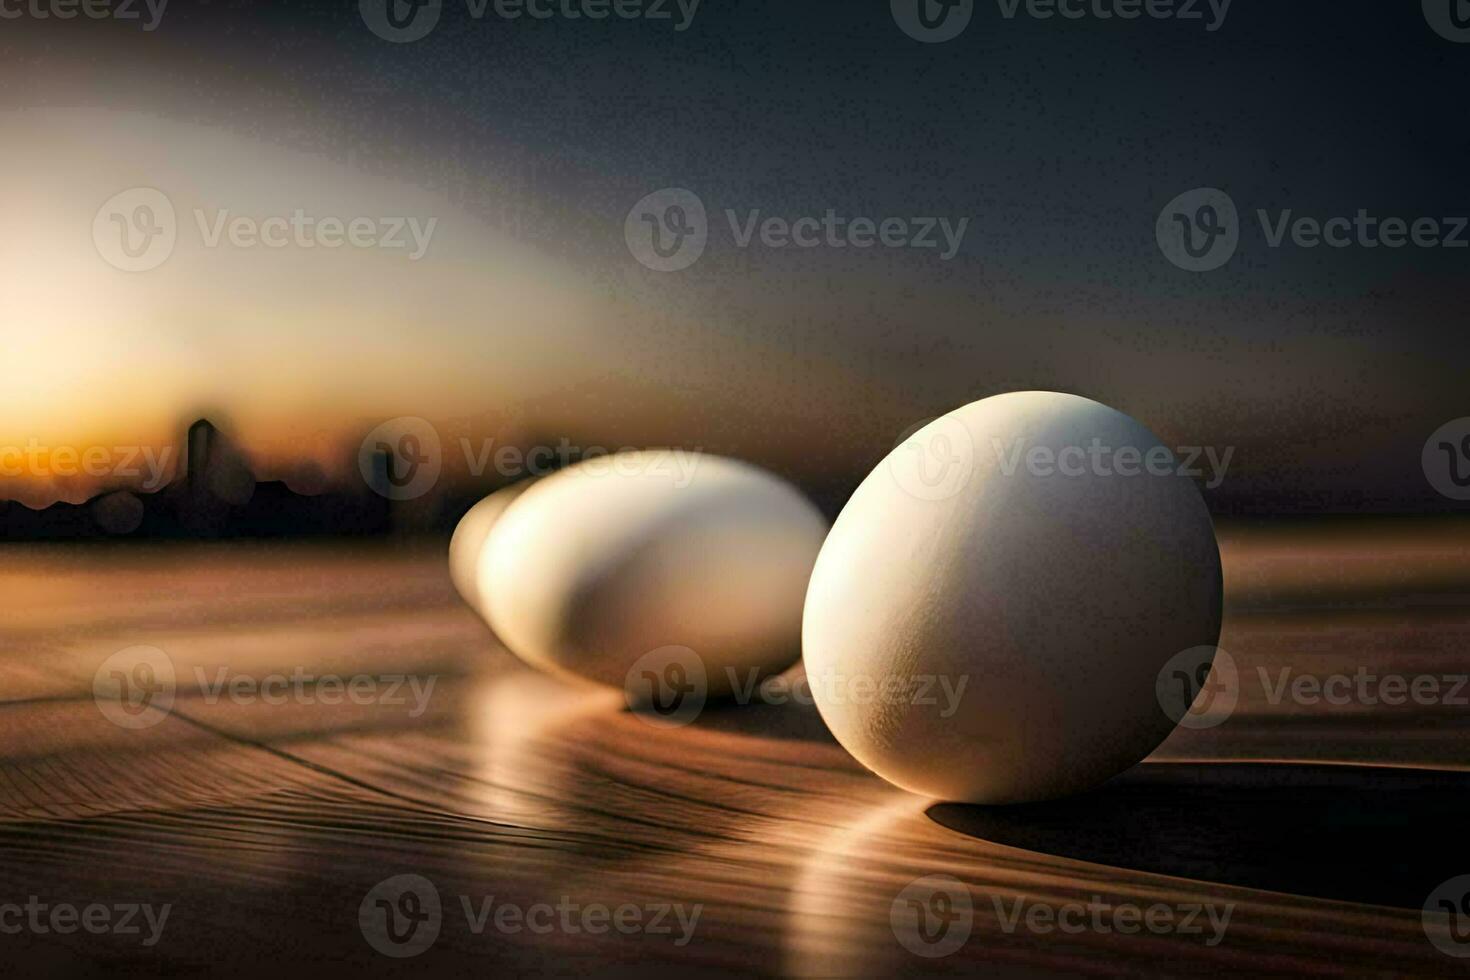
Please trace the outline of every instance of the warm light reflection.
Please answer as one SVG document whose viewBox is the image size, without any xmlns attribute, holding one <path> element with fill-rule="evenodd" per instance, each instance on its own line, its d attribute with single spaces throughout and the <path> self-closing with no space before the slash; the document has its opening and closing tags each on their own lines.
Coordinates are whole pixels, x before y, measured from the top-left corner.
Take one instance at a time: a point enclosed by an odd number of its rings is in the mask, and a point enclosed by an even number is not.
<svg viewBox="0 0 1470 980">
<path fill-rule="evenodd" d="M 484 815 L 500 820 L 536 825 L 551 825 L 566 802 L 576 797 L 576 787 L 568 784 L 569 769 L 548 763 L 546 743 L 559 732 L 574 730 L 576 721 L 594 716 L 615 714 L 626 708 L 620 691 L 567 683 L 551 676 L 527 670 L 518 670 L 479 680 L 468 710 L 476 761 L 477 803 L 484 807 Z"/>
<path fill-rule="evenodd" d="M 907 795 L 860 814 L 855 820 L 826 835 L 811 851 L 792 886 L 786 930 L 784 974 L 795 976 L 854 976 L 882 974 L 881 965 L 871 962 L 875 918 L 887 921 L 888 907 L 872 908 L 870 882 L 859 888 L 852 887 L 853 874 L 875 855 L 899 852 L 899 846 L 884 847 L 883 839 L 908 824 L 927 822 L 925 811 L 933 801 L 920 797 Z M 892 891 L 896 895 L 904 882 L 896 882 Z M 896 956 L 904 951 L 895 945 Z"/>
</svg>

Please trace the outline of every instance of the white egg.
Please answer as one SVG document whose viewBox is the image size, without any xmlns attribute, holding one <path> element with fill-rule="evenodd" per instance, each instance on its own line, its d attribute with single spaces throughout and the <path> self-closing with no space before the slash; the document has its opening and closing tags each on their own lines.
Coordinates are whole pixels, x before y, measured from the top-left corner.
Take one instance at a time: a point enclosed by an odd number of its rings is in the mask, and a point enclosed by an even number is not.
<svg viewBox="0 0 1470 980">
<path fill-rule="evenodd" d="M 1129 416 L 1085 398 L 1052 392 L 1018 392 L 980 400 L 935 420 L 893 451 L 861 484 L 833 526 L 812 575 L 805 608 L 802 651 L 814 699 L 833 734 L 854 757 L 882 778 L 916 793 L 958 802 L 1013 803 L 1057 797 L 1096 786 L 1146 757 L 1175 726 L 1155 696 L 1159 672 L 1180 651 L 1217 643 L 1221 619 L 1222 573 L 1212 523 L 1196 485 L 1150 431 Z"/>
<path fill-rule="evenodd" d="M 690 651 L 703 671 L 703 695 L 718 696 L 789 666 L 799 655 L 803 596 L 828 524 L 817 509 L 790 484 L 753 466 L 721 457 L 676 451 L 641 451 L 586 460 L 543 479 L 526 491 L 496 524 L 481 554 L 477 582 L 491 626 L 509 649 L 532 665 L 628 690 L 631 671 L 649 655 L 672 647 Z"/>
<path fill-rule="evenodd" d="M 470 508 L 456 526 L 449 544 L 449 568 L 452 581 L 459 594 L 470 606 L 483 614 L 476 583 L 479 558 L 485 541 L 494 526 L 511 503 L 529 486 L 529 482 L 522 482 L 501 489 L 489 495 Z"/>
</svg>

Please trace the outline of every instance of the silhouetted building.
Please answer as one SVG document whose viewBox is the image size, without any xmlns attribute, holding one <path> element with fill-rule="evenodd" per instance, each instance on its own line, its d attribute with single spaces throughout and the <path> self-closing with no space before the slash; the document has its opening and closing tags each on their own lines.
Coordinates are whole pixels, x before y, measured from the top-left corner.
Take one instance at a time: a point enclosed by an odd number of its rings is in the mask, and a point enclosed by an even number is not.
<svg viewBox="0 0 1470 980">
<path fill-rule="evenodd" d="M 184 463 L 186 483 L 192 496 L 202 495 L 208 491 L 208 478 L 211 462 L 218 448 L 219 436 L 217 428 L 206 419 L 199 419 L 190 425 L 187 431 L 186 452 Z"/>
<path fill-rule="evenodd" d="M 58 503 L 39 511 L 14 502 L 0 502 L 0 540 L 56 540 L 124 536 L 170 538 L 358 536 L 387 534 L 393 527 L 393 505 L 389 499 L 397 473 L 392 452 L 382 452 L 373 457 L 371 487 L 362 483 L 334 492 L 299 494 L 282 481 L 258 483 L 245 458 L 210 421 L 201 418 L 187 428 L 185 466 L 174 482 L 156 492 L 109 489 L 81 505 Z"/>
</svg>

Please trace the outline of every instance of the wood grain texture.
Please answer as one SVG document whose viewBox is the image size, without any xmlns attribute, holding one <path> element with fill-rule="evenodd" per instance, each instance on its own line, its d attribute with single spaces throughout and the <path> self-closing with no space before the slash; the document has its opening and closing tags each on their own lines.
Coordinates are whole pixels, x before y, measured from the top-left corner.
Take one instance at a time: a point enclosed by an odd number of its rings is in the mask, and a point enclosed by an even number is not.
<svg viewBox="0 0 1470 980">
<path fill-rule="evenodd" d="M 1434 885 L 1470 870 L 1462 829 L 1470 812 L 1470 708 L 1444 704 L 1401 706 L 1272 704 L 1258 671 L 1453 673 L 1470 669 L 1470 537 L 1460 525 L 1378 525 L 1323 530 L 1238 528 L 1223 536 L 1228 596 L 1224 647 L 1237 657 L 1241 704 L 1220 727 L 1179 731 L 1149 761 L 1094 795 L 1019 809 L 950 806 L 912 797 L 867 774 L 834 743 L 809 705 L 711 706 L 688 728 L 662 729 L 623 709 L 618 693 L 569 686 L 521 668 L 453 594 L 439 546 L 229 545 L 116 549 L 9 547 L 0 583 L 0 853 L 0 902 L 171 903 L 163 939 L 147 948 L 131 935 L 0 934 L 4 963 L 60 975 L 252 975 L 285 969 L 319 975 L 715 975 L 886 976 L 931 973 L 1023 975 L 1456 975 L 1470 962 L 1441 955 L 1426 939 L 1419 909 Z M 700 907 L 692 941 L 656 934 L 472 930 L 461 905 L 500 902 Z M 244 674 L 412 675 L 435 683 L 421 715 L 409 704 L 243 703 L 198 689 L 221 668 Z M 1210 946 L 1205 935 L 1006 930 L 1015 901 L 1055 908 L 1071 903 L 1232 907 L 1224 940 Z M 92 697 L 93 674 L 110 653 L 138 643 L 166 650 L 180 682 L 174 708 L 149 728 L 124 729 L 106 720 Z M 430 949 L 410 960 L 381 957 L 359 929 L 359 905 L 375 883 L 405 872 L 429 878 L 443 901 L 442 931 Z M 930 960 L 897 942 L 890 910 L 909 881 L 937 873 L 964 881 L 974 901 L 973 932 L 958 952 Z"/>
</svg>

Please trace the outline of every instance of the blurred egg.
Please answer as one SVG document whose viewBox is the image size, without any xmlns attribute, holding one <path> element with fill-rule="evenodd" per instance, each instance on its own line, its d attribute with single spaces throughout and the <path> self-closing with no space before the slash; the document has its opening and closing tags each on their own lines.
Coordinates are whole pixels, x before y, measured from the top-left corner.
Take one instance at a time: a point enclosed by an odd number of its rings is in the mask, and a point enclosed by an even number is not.
<svg viewBox="0 0 1470 980">
<path fill-rule="evenodd" d="M 492 529 L 510 504 L 529 486 L 531 482 L 520 482 L 493 492 L 470 508 L 456 526 L 449 544 L 449 569 L 454 586 L 465 602 L 483 615 L 476 585 L 477 569 L 483 546 Z"/>
<path fill-rule="evenodd" d="M 1048 392 L 1017 392 L 976 401 L 934 421 L 899 446 L 863 481 L 834 524 L 815 567 L 806 599 L 803 636 L 805 667 L 820 714 L 845 749 L 876 774 L 912 792 L 953 801 L 1008 803 L 1052 798 L 1093 787 L 1145 758 L 1175 726 L 1155 696 L 1158 673 L 1180 651 L 1216 643 L 1221 623 L 1222 575 L 1212 522 L 1195 484 L 1148 428 L 1126 415 L 1084 397 Z"/>
<path fill-rule="evenodd" d="M 637 668 L 676 649 L 684 660 L 678 666 L 680 678 L 697 677 L 702 695 L 717 696 L 790 665 L 799 655 L 802 602 L 811 569 L 828 526 L 817 508 L 790 484 L 754 466 L 724 458 L 675 450 L 628 452 L 583 461 L 537 482 L 504 514 L 491 533 L 480 558 L 478 585 L 492 629 L 515 654 L 535 666 L 628 690 Z"/>
</svg>

